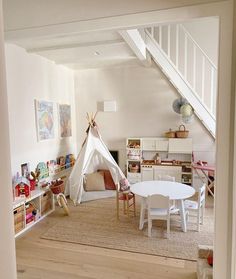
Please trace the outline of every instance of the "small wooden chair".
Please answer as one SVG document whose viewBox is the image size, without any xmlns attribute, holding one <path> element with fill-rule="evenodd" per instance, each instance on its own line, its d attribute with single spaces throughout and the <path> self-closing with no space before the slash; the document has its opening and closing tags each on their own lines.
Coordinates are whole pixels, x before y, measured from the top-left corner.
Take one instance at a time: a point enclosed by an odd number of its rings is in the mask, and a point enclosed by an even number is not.
<svg viewBox="0 0 236 279">
<path fill-rule="evenodd" d="M 123 201 L 123 213 L 129 217 L 131 212 L 133 212 L 134 216 L 136 216 L 136 209 L 135 196 L 132 192 L 128 191 L 117 191 L 117 219 L 119 219 L 119 205 L 120 201 Z M 132 206 L 132 210 L 131 208 Z"/>
</svg>

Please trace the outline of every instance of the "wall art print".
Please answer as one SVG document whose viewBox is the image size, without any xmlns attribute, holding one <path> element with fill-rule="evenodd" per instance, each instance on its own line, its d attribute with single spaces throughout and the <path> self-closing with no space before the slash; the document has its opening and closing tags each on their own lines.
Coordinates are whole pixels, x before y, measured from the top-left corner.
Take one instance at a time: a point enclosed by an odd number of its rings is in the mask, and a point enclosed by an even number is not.
<svg viewBox="0 0 236 279">
<path fill-rule="evenodd" d="M 71 119 L 71 106 L 66 104 L 59 104 L 59 119 L 60 131 L 60 135 L 63 139 L 63 137 L 68 137 L 72 136 Z"/>
<path fill-rule="evenodd" d="M 40 141 L 45 140 L 52 139 L 55 137 L 54 126 L 54 107 L 53 102 L 47 101 L 40 101 L 36 100 L 35 102 L 36 112 L 37 132 L 38 140 Z"/>
</svg>

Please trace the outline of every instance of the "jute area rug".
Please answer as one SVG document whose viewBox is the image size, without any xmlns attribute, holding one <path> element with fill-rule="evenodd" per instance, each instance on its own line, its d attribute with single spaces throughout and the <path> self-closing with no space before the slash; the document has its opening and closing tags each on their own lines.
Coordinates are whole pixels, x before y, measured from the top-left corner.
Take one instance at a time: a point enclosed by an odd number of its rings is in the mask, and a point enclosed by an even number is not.
<svg viewBox="0 0 236 279">
<path fill-rule="evenodd" d="M 197 248 L 199 244 L 206 245 L 213 245 L 213 207 L 206 208 L 204 221 L 204 225 L 201 226 L 200 232 L 196 232 L 195 218 L 190 218 L 187 228 L 188 228 L 187 234 L 181 231 L 180 215 L 171 215 L 171 231 L 169 239 L 166 239 L 166 222 L 162 221 L 153 221 L 152 238 L 147 237 L 147 223 L 142 231 L 138 230 L 139 220 L 139 208 L 137 208 L 137 216 L 129 218 L 123 215 L 122 211 L 120 212 L 121 220 L 116 220 L 116 202 L 114 198 L 100 200 L 87 202 L 75 207 L 72 204 L 70 207 L 71 215 L 67 217 L 56 218 L 57 222 L 42 235 L 40 238 L 52 240 L 100 247 L 147 254 L 190 260 L 196 260 L 197 256 Z M 51 216 L 52 218 L 60 215 L 59 211 L 55 211 Z"/>
</svg>

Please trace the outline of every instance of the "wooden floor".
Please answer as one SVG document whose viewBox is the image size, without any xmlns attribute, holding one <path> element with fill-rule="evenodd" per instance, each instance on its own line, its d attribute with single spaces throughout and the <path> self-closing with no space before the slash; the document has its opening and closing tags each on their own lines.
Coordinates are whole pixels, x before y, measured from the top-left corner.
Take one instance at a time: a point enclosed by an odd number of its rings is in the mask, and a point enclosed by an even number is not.
<svg viewBox="0 0 236 279">
<path fill-rule="evenodd" d="M 116 279 L 126 278 L 139 279 L 196 279 L 195 271 L 196 267 L 195 262 L 183 260 L 126 252 L 76 244 L 46 240 L 40 238 L 41 234 L 61 218 L 66 218 L 59 214 L 55 217 L 47 217 L 36 225 L 28 232 L 16 239 L 17 266 L 18 274 L 18 279 L 73 279 L 77 278 Z"/>
</svg>

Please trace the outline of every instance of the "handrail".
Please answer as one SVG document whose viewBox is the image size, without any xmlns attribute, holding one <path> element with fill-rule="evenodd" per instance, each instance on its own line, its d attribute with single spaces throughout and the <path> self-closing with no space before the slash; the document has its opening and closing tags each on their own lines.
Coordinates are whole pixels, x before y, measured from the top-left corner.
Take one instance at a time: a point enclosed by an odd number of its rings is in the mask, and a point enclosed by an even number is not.
<svg viewBox="0 0 236 279">
<path fill-rule="evenodd" d="M 187 30 L 182 24 L 179 24 L 179 25 L 187 35 L 189 38 L 197 47 L 207 59 L 211 65 L 216 71 L 217 69 L 217 67 L 212 61 L 206 53 L 195 40 Z"/>
<path fill-rule="evenodd" d="M 144 29 L 147 38 L 145 38 L 148 51 L 150 52 L 156 62 L 167 76 L 170 81 L 175 87 L 191 104 L 195 108 L 195 113 L 202 122 L 214 137 L 215 135 L 215 113 L 216 105 L 217 83 L 217 67 L 199 45 L 192 37 L 182 24 L 165 24 L 167 25 L 153 26 Z"/>
<path fill-rule="evenodd" d="M 166 56 L 169 61 L 173 64 L 177 71 L 183 78 L 186 84 L 193 90 L 194 94 L 198 97 L 208 110 L 211 114 L 215 116 L 215 95 L 217 91 L 216 76 L 217 78 L 217 67 L 208 56 L 205 52 L 193 38 L 183 25 L 178 23 L 174 25 L 172 24 L 168 24 L 164 25 L 166 27 L 168 27 L 167 32 L 165 29 L 165 40 L 167 40 L 165 44 L 165 49 L 162 44 L 163 39 L 163 25 L 148 27 L 144 29 L 146 34 L 150 36 L 160 49 Z M 180 42 L 179 37 L 180 31 L 184 38 L 184 53 L 183 51 L 181 57 L 179 52 Z M 197 51 L 201 60 L 201 68 L 196 72 L 197 66 L 196 53 Z M 170 34 L 170 28 L 172 25 L 174 29 L 175 27 L 176 36 L 171 38 Z M 172 50 L 175 54 L 175 59 L 172 59 L 170 52 L 170 47 L 171 43 L 173 45 Z M 191 44 L 194 51 L 188 55 L 188 45 Z M 205 95 L 210 85 L 209 97 Z M 189 76 L 188 72 L 188 68 L 191 67 L 192 72 Z M 206 80 L 205 76 L 210 73 L 210 79 Z M 182 62 L 181 64 L 183 68 L 181 70 L 179 63 L 180 57 Z M 206 103 L 207 98 L 210 98 L 210 104 Z M 198 78 L 198 85 L 195 83 Z M 159 34 L 156 38 L 155 34 Z"/>
</svg>

